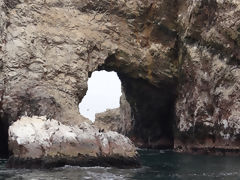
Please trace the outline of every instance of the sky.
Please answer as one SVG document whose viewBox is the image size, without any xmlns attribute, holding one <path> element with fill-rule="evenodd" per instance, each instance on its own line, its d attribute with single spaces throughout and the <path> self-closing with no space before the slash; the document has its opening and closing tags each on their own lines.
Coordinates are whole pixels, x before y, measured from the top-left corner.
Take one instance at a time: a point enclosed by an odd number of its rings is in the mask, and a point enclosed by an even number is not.
<svg viewBox="0 0 240 180">
<path fill-rule="evenodd" d="M 93 121 L 95 120 L 95 113 L 98 113 L 103 112 L 107 109 L 111 109 L 119 107 L 120 105 L 121 87 L 121 83 L 119 78 L 118 77 L 116 72 L 98 71 L 94 71 L 88 81 L 88 89 L 87 93 L 80 104 L 79 105 L 79 110 L 82 115 Z"/>
</svg>

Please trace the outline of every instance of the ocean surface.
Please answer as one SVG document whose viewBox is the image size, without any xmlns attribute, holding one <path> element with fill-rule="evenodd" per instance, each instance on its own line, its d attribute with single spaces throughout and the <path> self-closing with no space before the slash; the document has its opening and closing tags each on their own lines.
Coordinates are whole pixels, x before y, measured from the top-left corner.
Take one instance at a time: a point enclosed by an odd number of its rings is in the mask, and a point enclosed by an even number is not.
<svg viewBox="0 0 240 180">
<path fill-rule="evenodd" d="M 37 170 L 15 169 L 5 169 L 6 160 L 0 158 L 0 180 L 4 179 L 11 180 L 59 180 L 64 180 L 68 179 L 77 180 L 86 180 L 90 179 L 97 180 L 153 180 L 157 179 L 160 180 L 240 180 L 240 157 L 226 157 L 203 155 L 199 155 L 179 154 L 171 151 L 153 150 L 139 150 L 140 158 L 142 165 L 142 167 L 138 169 L 124 169 L 97 167 L 77 167 L 67 166 L 50 170 Z"/>
</svg>

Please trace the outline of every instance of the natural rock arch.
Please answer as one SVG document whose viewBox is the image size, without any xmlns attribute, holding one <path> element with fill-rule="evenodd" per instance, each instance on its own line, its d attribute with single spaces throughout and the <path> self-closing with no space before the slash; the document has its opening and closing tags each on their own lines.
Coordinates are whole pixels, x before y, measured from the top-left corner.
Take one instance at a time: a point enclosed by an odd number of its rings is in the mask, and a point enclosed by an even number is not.
<svg viewBox="0 0 240 180">
<path fill-rule="evenodd" d="M 78 112 L 78 104 L 86 93 L 88 74 L 99 68 L 116 70 L 124 83 L 126 93 L 135 114 L 136 120 L 147 117 L 146 111 L 138 118 L 136 109 L 145 109 L 142 105 L 143 99 L 134 98 L 133 90 L 135 89 L 154 92 L 154 97 L 160 100 L 172 102 L 163 104 L 171 113 L 176 96 L 176 127 L 174 131 L 174 148 L 184 151 L 218 149 L 239 151 L 239 90 L 240 86 L 239 69 L 239 1 L 204 1 L 178 0 L 174 1 L 162 0 L 154 0 L 148 1 L 142 0 L 118 1 L 114 0 L 108 1 L 80 1 L 62 2 L 55 0 L 44 2 L 31 0 L 24 2 L 17 1 L 11 5 L 6 1 L 0 0 L 0 63 L 0 77 L 1 117 L 1 121 L 6 121 L 10 124 L 23 115 L 45 115 L 49 118 L 53 118 L 68 124 L 77 124 L 85 120 Z M 149 106 L 155 108 L 154 101 L 149 101 Z M 160 92 L 164 92 L 167 96 L 161 96 Z M 155 109 L 161 108 L 159 103 Z M 136 108 L 134 102 L 138 103 Z"/>
<path fill-rule="evenodd" d="M 122 70 L 118 66 L 119 60 L 113 55 L 107 59 L 106 59 L 105 63 L 98 68 L 110 71 L 114 70 L 118 75 L 122 83 L 122 89 L 123 93 L 126 97 L 127 102 L 130 104 L 132 116 L 128 121 L 133 121 L 131 128 L 124 132 L 124 128 L 121 133 L 123 133 L 129 137 L 134 141 L 137 146 L 147 148 L 166 148 L 170 149 L 173 148 L 174 142 L 175 113 L 176 88 L 176 84 L 168 82 L 160 82 L 157 86 L 153 85 L 148 81 L 141 78 L 131 77 L 131 75 L 123 71 L 128 68 L 123 65 Z M 127 123 L 126 121 L 121 123 Z"/>
</svg>

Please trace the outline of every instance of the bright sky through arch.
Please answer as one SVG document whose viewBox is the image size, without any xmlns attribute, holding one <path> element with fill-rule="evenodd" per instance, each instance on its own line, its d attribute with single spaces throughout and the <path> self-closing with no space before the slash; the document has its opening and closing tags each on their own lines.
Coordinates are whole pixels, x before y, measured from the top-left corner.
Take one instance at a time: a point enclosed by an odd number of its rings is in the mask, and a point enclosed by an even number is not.
<svg viewBox="0 0 240 180">
<path fill-rule="evenodd" d="M 121 87 L 121 82 L 116 72 L 110 71 L 112 72 L 102 71 L 94 71 L 88 81 L 88 90 L 82 101 L 79 105 L 79 109 L 81 114 L 86 117 L 92 121 L 96 120 L 95 119 L 95 113 L 103 112 L 107 109 L 111 109 L 119 107 L 120 105 Z"/>
</svg>

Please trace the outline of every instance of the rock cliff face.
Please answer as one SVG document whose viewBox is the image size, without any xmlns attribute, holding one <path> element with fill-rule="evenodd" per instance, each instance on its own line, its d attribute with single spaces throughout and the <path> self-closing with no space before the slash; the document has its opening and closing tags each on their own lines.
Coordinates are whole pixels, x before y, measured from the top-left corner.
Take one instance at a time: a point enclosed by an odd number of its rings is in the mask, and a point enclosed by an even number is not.
<svg viewBox="0 0 240 180">
<path fill-rule="evenodd" d="M 238 15 L 240 12 L 240 1 L 218 1 L 203 1 L 183 3 L 182 7 L 179 11 L 179 26 L 188 28 L 182 28 L 182 38 L 183 46 L 181 50 L 185 52 L 181 58 L 182 62 L 181 75 L 179 78 L 179 94 L 176 105 L 177 125 L 177 133 L 175 143 L 175 148 L 185 151 L 200 151 L 205 150 L 214 152 L 218 150 L 229 152 L 234 152 L 239 151 L 240 95 L 239 86 L 240 88 L 240 56 L 239 52 L 240 34 L 240 19 Z"/>
<path fill-rule="evenodd" d="M 123 84 L 123 88 L 132 111 L 133 123 L 132 129 L 129 135 L 136 143 L 151 147 L 174 147 L 180 151 L 192 151 L 198 149 L 232 149 L 239 150 L 240 96 L 239 86 L 240 72 L 240 50 L 240 2 L 236 0 L 216 0 L 208 1 L 176 0 L 172 1 L 164 0 L 76 0 L 69 1 L 53 0 L 11 0 L 0 0 L 0 100 L 1 122 L 7 125 L 22 115 L 45 115 L 49 118 L 53 118 L 68 124 L 77 124 L 85 120 L 78 112 L 78 104 L 86 93 L 88 75 L 96 69 L 115 70 L 118 74 Z"/>
</svg>

